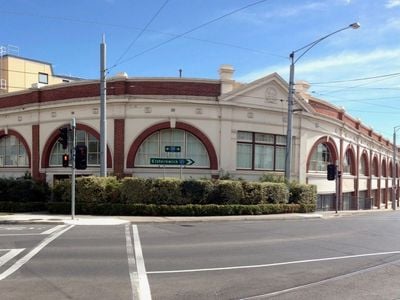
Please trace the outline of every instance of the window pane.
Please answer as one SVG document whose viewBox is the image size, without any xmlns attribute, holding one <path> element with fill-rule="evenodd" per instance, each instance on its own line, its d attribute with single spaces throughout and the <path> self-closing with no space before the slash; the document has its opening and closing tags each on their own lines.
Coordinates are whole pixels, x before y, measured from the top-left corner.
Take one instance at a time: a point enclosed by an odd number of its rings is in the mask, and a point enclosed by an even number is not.
<svg viewBox="0 0 400 300">
<path fill-rule="evenodd" d="M 275 166 L 275 170 L 284 170 L 285 168 L 285 162 L 286 148 L 284 147 L 277 147 L 276 149 Z"/>
<path fill-rule="evenodd" d="M 196 137 L 189 133 L 187 133 L 187 146 L 186 150 L 187 150 L 185 159 L 186 158 L 192 159 L 196 162 L 192 165 L 194 166 L 205 167 L 209 167 L 209 159 L 208 154 L 204 145 Z"/>
<path fill-rule="evenodd" d="M 193 160 L 194 164 L 188 167 L 210 167 L 209 157 L 206 148 L 198 138 L 191 134 L 183 130 L 177 129 L 167 129 L 155 133 L 146 139 L 139 148 L 135 158 L 135 166 L 157 167 L 157 165 L 150 165 L 150 159 L 159 157 L 164 158 L 184 158 Z M 165 146 L 181 146 L 181 152 L 165 152 Z M 179 168 L 179 165 L 165 165 L 165 167 L 175 168 Z"/>
<path fill-rule="evenodd" d="M 255 145 L 255 169 L 273 169 L 274 165 L 274 148 L 273 146 L 259 145 Z"/>
<path fill-rule="evenodd" d="M 265 134 L 257 133 L 255 135 L 255 141 L 257 142 L 261 142 L 270 144 L 274 144 L 274 135 L 269 134 Z"/>
<path fill-rule="evenodd" d="M 278 135 L 277 137 L 276 135 L 276 144 L 281 145 L 286 145 L 286 136 L 282 136 Z"/>
<path fill-rule="evenodd" d="M 87 154 L 87 161 L 88 165 L 97 166 L 100 164 L 100 147 L 98 139 L 92 135 L 82 130 L 76 130 L 76 145 L 86 145 L 88 149 Z M 57 142 L 55 143 L 51 152 L 49 161 L 49 165 L 53 167 L 62 165 L 62 156 L 65 154 L 71 154 L 72 144 L 72 134 L 69 138 L 69 141 L 67 149 L 63 149 L 61 143 Z M 70 158 L 70 165 L 72 164 L 72 160 Z"/>
<path fill-rule="evenodd" d="M 20 166 L 28 166 L 29 163 L 27 153 L 25 147 L 17 137 L 11 135 L 9 136 L 5 136 L 0 139 L 0 166 L 4 167 L 7 166 L 19 167 Z"/>
<path fill-rule="evenodd" d="M 237 140 L 240 141 L 245 141 L 252 142 L 252 136 L 253 136 L 251 132 L 238 131 L 237 136 Z"/>
<path fill-rule="evenodd" d="M 325 171 L 327 170 L 327 166 L 330 162 L 330 153 L 328 147 L 324 144 L 319 144 L 313 153 L 311 157 L 309 169 L 311 171 Z"/>
<path fill-rule="evenodd" d="M 251 169 L 252 167 L 252 144 L 248 144 L 238 143 L 237 146 L 237 168 L 242 169 Z"/>
</svg>

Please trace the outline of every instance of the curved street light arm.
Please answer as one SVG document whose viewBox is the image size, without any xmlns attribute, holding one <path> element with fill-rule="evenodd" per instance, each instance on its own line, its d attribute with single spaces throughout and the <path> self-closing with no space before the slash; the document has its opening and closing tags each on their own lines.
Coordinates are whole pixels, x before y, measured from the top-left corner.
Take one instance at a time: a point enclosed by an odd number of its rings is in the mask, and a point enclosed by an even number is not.
<svg viewBox="0 0 400 300">
<path fill-rule="evenodd" d="M 352 23 L 352 24 L 337 30 L 327 35 L 320 38 L 315 41 L 308 44 L 298 49 L 293 51 L 290 56 L 293 60 L 295 53 L 305 49 L 305 51 L 301 53 L 297 59 L 293 61 L 294 64 L 303 56 L 309 51 L 316 45 L 322 41 L 335 34 L 342 31 L 346 30 L 350 28 L 354 29 L 358 29 L 360 26 L 360 24 L 358 23 Z"/>
</svg>

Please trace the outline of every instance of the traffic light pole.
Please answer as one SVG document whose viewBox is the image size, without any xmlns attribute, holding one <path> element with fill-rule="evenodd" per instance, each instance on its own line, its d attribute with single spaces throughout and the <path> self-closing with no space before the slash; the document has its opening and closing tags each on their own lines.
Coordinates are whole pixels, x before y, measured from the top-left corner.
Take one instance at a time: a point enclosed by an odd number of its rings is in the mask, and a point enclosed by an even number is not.
<svg viewBox="0 0 400 300">
<path fill-rule="evenodd" d="M 72 165 L 71 186 L 71 219 L 74 220 L 75 216 L 75 176 L 76 178 L 75 169 L 76 148 L 76 120 L 74 116 L 71 122 L 72 134 L 72 148 L 71 152 L 72 160 Z"/>
</svg>

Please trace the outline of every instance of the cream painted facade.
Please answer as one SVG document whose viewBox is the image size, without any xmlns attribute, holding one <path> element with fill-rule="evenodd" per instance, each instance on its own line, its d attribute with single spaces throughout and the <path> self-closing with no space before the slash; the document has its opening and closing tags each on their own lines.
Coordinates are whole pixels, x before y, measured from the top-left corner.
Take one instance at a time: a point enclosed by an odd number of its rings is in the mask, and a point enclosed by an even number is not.
<svg viewBox="0 0 400 300">
<path fill-rule="evenodd" d="M 278 74 L 274 73 L 248 84 L 238 84 L 232 78 L 233 68 L 224 65 L 220 71 L 220 80 L 177 78 L 110 78 L 107 83 L 107 142 L 109 153 L 108 173 L 121 176 L 168 177 L 217 177 L 227 172 L 235 177 L 256 180 L 264 173 L 283 174 L 283 169 L 275 170 L 238 167 L 239 133 L 266 134 L 277 137 L 286 136 L 288 85 Z M 292 178 L 302 183 L 316 184 L 322 209 L 332 209 L 331 201 L 336 192 L 335 181 L 328 181 L 326 170 L 313 170 L 311 162 L 315 150 L 319 144 L 327 145 L 330 150 L 331 163 L 337 163 L 343 174 L 339 183 L 341 209 L 358 209 L 368 207 L 366 201 L 372 201 L 370 207 L 390 206 L 392 147 L 389 141 L 373 132 L 370 128 L 349 116 L 342 110 L 320 99 L 316 99 L 307 93 L 307 85 L 301 82 L 298 86 L 294 104 Z M 8 166 L 0 167 L 0 176 L 21 176 L 26 172 L 52 183 L 59 176 L 70 174 L 70 168 L 49 165 L 52 146 L 57 142 L 58 128 L 69 125 L 73 116 L 81 128 L 97 137 L 100 131 L 98 81 L 80 81 L 61 86 L 40 87 L 41 95 L 45 100 L 29 101 L 32 91 L 23 91 L 0 96 L 0 104 L 7 102 L 0 110 L 0 139 L 10 135 L 15 135 L 24 140 L 30 157 L 29 165 L 16 167 Z M 136 150 L 146 138 L 164 129 L 177 129 L 186 131 L 199 139 L 205 146 L 210 163 L 209 167 L 150 166 L 140 167 L 135 164 Z M 99 174 L 99 165 L 92 165 L 77 174 Z M 351 171 L 345 172 L 344 159 L 348 153 L 353 154 Z M 360 162 L 364 158 L 368 171 L 360 172 Z M 379 170 L 372 174 L 375 159 Z M 195 92 L 188 92 L 192 85 L 196 86 Z M 218 88 L 214 95 L 207 90 Z M 364 202 L 358 201 L 361 196 Z"/>
<path fill-rule="evenodd" d="M 13 92 L 31 88 L 37 88 L 49 85 L 64 83 L 74 81 L 79 79 L 74 77 L 55 75 L 53 72 L 52 64 L 42 61 L 29 59 L 13 55 L 2 55 L 0 58 L 0 94 L 3 93 Z"/>
</svg>

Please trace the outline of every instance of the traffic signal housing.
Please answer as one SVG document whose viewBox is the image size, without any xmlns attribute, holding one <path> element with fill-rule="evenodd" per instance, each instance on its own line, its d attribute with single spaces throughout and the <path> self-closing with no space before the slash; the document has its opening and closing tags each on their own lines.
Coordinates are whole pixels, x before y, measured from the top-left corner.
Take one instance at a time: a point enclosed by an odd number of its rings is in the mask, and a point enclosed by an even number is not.
<svg viewBox="0 0 400 300">
<path fill-rule="evenodd" d="M 69 167 L 69 156 L 68 154 L 64 154 L 62 158 L 62 163 L 63 167 Z"/>
<path fill-rule="evenodd" d="M 328 164 L 327 167 L 327 180 L 330 180 L 331 181 L 336 179 L 337 173 L 337 166 L 334 164 Z"/>
<path fill-rule="evenodd" d="M 77 145 L 75 149 L 75 167 L 76 169 L 83 170 L 87 168 L 87 146 L 85 145 Z"/>
<path fill-rule="evenodd" d="M 65 149 L 67 149 L 68 145 L 68 128 L 66 127 L 64 127 L 59 129 L 60 132 L 58 141 L 62 144 L 62 148 Z"/>
</svg>

